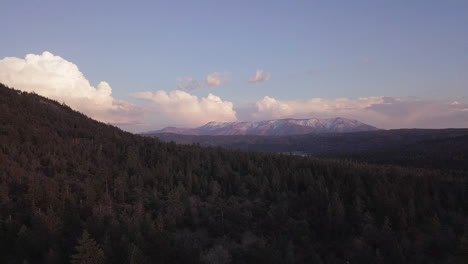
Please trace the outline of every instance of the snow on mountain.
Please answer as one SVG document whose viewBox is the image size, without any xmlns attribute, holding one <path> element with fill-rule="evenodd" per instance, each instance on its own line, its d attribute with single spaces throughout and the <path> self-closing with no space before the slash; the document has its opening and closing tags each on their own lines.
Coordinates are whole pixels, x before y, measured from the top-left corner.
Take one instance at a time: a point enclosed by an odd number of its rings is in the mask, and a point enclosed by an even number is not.
<svg viewBox="0 0 468 264">
<path fill-rule="evenodd" d="M 210 122 L 198 128 L 181 128 L 169 127 L 149 133 L 170 133 L 188 135 L 296 135 L 312 133 L 342 133 L 377 130 L 377 128 L 355 120 L 338 117 L 337 118 L 321 119 L 316 118 L 304 119 L 294 119 L 290 118 L 286 119 L 269 120 L 254 122 Z"/>
</svg>

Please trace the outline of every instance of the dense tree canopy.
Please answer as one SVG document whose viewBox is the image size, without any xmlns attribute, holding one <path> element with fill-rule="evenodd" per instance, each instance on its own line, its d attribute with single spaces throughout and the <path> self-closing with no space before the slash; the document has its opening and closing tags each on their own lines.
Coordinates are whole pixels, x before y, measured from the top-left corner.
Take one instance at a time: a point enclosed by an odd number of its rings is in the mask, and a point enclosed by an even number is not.
<svg viewBox="0 0 468 264">
<path fill-rule="evenodd" d="M 0 86 L 0 263 L 155 263 L 454 263 L 465 260 L 468 222 L 468 185 L 464 175 L 426 169 L 414 169 L 293 156 L 164 143 L 152 138 L 137 136 L 92 120 L 65 106 L 37 95 L 21 92 Z"/>
<path fill-rule="evenodd" d="M 184 135 L 168 133 L 149 132 L 141 135 L 155 137 L 166 142 L 172 141 L 183 144 L 191 144 L 196 143 L 206 146 L 220 146 L 224 148 L 273 152 L 278 153 L 289 153 L 297 155 L 345 159 L 377 164 L 395 165 L 407 167 L 415 167 L 448 170 L 455 170 L 468 172 L 468 129 L 451 129 L 399 129 L 370 131 L 347 133 L 324 133 L 300 135 L 276 136 L 233 135 L 227 136 L 206 136 Z"/>
</svg>

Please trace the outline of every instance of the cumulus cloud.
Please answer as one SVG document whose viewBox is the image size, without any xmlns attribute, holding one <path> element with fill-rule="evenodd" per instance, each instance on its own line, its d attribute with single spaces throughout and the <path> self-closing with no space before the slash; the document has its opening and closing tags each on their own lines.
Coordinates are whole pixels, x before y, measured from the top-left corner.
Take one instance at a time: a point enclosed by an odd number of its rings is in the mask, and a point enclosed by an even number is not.
<svg viewBox="0 0 468 264">
<path fill-rule="evenodd" d="M 411 99 L 380 96 L 374 97 L 364 97 L 355 99 L 345 98 L 334 99 L 312 98 L 307 100 L 287 101 L 283 101 L 267 96 L 256 102 L 250 114 L 250 118 L 257 119 L 268 119 L 292 117 L 302 118 L 313 117 L 335 117 L 339 116 L 356 119 L 369 124 L 382 128 L 434 128 L 457 127 L 468 127 L 468 104 L 458 102 L 454 104 L 451 102 Z"/>
<path fill-rule="evenodd" d="M 132 94 L 133 97 L 150 101 L 156 104 L 156 111 L 171 119 L 172 123 L 181 124 L 188 126 L 197 126 L 205 124 L 211 121 L 228 122 L 237 120 L 236 113 L 233 109 L 233 103 L 228 101 L 223 101 L 221 98 L 210 93 L 208 96 L 199 98 L 184 91 L 177 90 L 169 92 L 161 90 L 154 92 L 143 92 Z"/>
<path fill-rule="evenodd" d="M 139 122 L 140 131 L 148 130 L 142 127 L 161 126 L 163 122 L 170 125 L 199 126 L 211 121 L 229 122 L 237 120 L 238 115 L 242 120 L 255 120 L 294 117 L 298 118 L 317 117 L 334 117 L 338 116 L 356 119 L 381 128 L 419 127 L 423 128 L 468 127 L 468 103 L 466 98 L 459 98 L 455 101 L 444 101 L 378 96 L 371 97 L 330 99 L 316 98 L 286 101 L 267 96 L 248 107 L 234 109 L 233 102 L 224 101 L 219 97 L 212 94 L 200 98 L 182 90 L 190 90 L 205 87 L 216 87 L 227 81 L 228 73 L 216 72 L 209 74 L 202 82 L 188 78 L 180 79 L 180 90 L 168 92 L 162 91 L 137 93 L 132 96 L 152 102 L 144 108 L 135 106 L 124 101 L 115 99 L 112 95 L 112 87 L 106 82 L 100 82 L 97 86 L 92 86 L 75 64 L 48 52 L 37 55 L 28 53 L 24 58 L 8 57 L 0 60 L 0 82 L 17 89 L 36 93 L 63 102 L 95 119 L 123 126 L 127 123 L 127 129 L 133 130 L 137 127 L 134 123 Z M 271 75 L 258 69 L 256 74 L 249 81 L 254 83 L 269 80 Z M 152 109 L 160 114 L 153 119 L 141 124 L 142 114 Z"/>
<path fill-rule="evenodd" d="M 251 83 L 255 83 L 269 81 L 271 78 L 271 73 L 267 72 L 265 72 L 262 70 L 258 69 L 255 75 L 249 78 L 248 82 Z"/>
<path fill-rule="evenodd" d="M 75 64 L 51 53 L 46 51 L 39 55 L 33 54 L 26 55 L 24 59 L 13 57 L 6 57 L 0 61 L 0 82 L 19 90 L 31 92 L 65 103 L 71 107 L 86 114 L 91 117 L 101 121 L 117 124 L 126 124 L 135 122 L 137 108 L 130 104 L 112 97 L 112 87 L 106 82 L 101 82 L 94 88 L 80 71 Z"/>
<path fill-rule="evenodd" d="M 381 117 L 383 121 L 393 128 L 399 128 L 403 127 L 414 128 L 414 127 L 425 128 L 468 127 L 468 113 L 464 110 L 468 108 L 468 103 L 463 103 L 453 104 L 448 101 L 413 100 L 401 100 L 397 102 L 382 104 L 376 104 L 371 106 L 366 109 L 368 112 L 375 113 L 376 117 Z"/>
<path fill-rule="evenodd" d="M 342 98 L 329 100 L 320 98 L 314 98 L 306 100 L 296 101 L 280 101 L 266 95 L 262 100 L 258 101 L 255 105 L 257 110 L 254 114 L 257 118 L 262 116 L 267 117 L 278 118 L 296 115 L 314 113 L 318 114 L 333 113 L 343 113 L 360 109 L 364 109 L 374 104 L 384 102 L 384 97 L 367 97 L 355 99 Z"/>
<path fill-rule="evenodd" d="M 214 72 L 214 73 L 207 75 L 207 76 L 205 80 L 206 85 L 210 87 L 215 86 L 219 86 L 227 81 L 228 77 L 228 73 L 226 72 Z"/>
</svg>

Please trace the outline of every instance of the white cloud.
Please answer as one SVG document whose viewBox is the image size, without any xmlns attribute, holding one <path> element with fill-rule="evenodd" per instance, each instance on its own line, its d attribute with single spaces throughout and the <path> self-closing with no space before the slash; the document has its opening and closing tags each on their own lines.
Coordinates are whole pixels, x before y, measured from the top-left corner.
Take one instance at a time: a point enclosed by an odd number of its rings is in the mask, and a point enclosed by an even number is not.
<svg viewBox="0 0 468 264">
<path fill-rule="evenodd" d="M 137 109 L 133 106 L 123 101 L 117 100 L 112 97 L 112 89 L 107 82 L 101 82 L 94 88 L 80 71 L 75 64 L 51 53 L 46 51 L 39 55 L 31 54 L 26 55 L 24 59 L 13 57 L 6 57 L 0 61 L 0 82 L 19 90 L 31 92 L 65 103 L 73 108 L 101 121 L 117 124 L 134 123 L 135 112 Z"/>
<path fill-rule="evenodd" d="M 145 131 L 147 127 L 159 127 L 163 125 L 199 126 L 211 121 L 235 121 L 239 115 L 242 120 L 283 118 L 288 117 L 304 118 L 311 117 L 334 117 L 339 116 L 351 118 L 383 128 L 419 127 L 423 128 L 468 127 L 468 104 L 465 99 L 459 98 L 455 101 L 437 101 L 377 96 L 373 97 L 327 99 L 319 98 L 285 101 L 266 96 L 250 107 L 235 109 L 232 102 L 224 101 L 219 97 L 212 94 L 201 98 L 180 90 L 168 92 L 163 91 L 136 93 L 134 97 L 152 101 L 150 108 L 154 108 L 160 115 L 152 117 L 144 123 L 140 122 L 143 109 L 112 97 L 112 89 L 107 82 L 100 82 L 97 86 L 92 86 L 75 64 L 48 52 L 37 55 L 29 54 L 24 58 L 8 57 L 0 60 L 0 82 L 17 89 L 36 93 L 65 103 L 73 108 L 101 121 L 122 125 L 129 124 L 127 129 L 134 130 L 138 127 L 134 124 L 139 121 L 140 131 Z M 228 73 L 215 72 L 208 75 L 204 81 L 197 81 L 190 78 L 180 79 L 180 89 L 194 89 L 210 86 L 218 86 L 227 81 Z M 260 70 L 248 81 L 255 82 L 269 80 L 271 75 Z"/>
<path fill-rule="evenodd" d="M 262 70 L 258 69 L 256 72 L 256 74 L 250 78 L 249 78 L 248 82 L 251 83 L 255 83 L 269 81 L 271 78 L 271 73 L 267 72 L 265 72 Z"/>
<path fill-rule="evenodd" d="M 156 103 L 157 106 L 156 111 L 171 119 L 174 124 L 182 124 L 185 126 L 197 126 L 205 124 L 211 121 L 229 122 L 237 120 L 236 113 L 233 109 L 233 103 L 226 101 L 222 101 L 221 98 L 210 93 L 207 97 L 199 98 L 184 91 L 176 90 L 169 92 L 160 90 L 155 92 L 144 92 L 132 94 L 133 97 L 146 100 Z"/>
<path fill-rule="evenodd" d="M 214 73 L 207 75 L 207 76 L 205 80 L 206 85 L 210 87 L 215 86 L 219 86 L 227 81 L 228 77 L 228 73 L 226 72 L 214 72 Z"/>
<path fill-rule="evenodd" d="M 278 118 L 297 115 L 313 113 L 318 114 L 335 113 L 337 114 L 366 108 L 374 104 L 384 102 L 384 97 L 369 97 L 354 99 L 343 98 L 328 100 L 320 98 L 314 98 L 306 100 L 296 101 L 280 101 L 268 96 L 266 96 L 261 100 L 255 103 L 257 111 L 254 114 L 257 118 L 263 116 L 265 117 Z"/>
<path fill-rule="evenodd" d="M 250 118 L 257 119 L 270 119 L 292 117 L 300 118 L 317 117 L 338 117 L 336 116 L 351 118 L 382 128 L 434 128 L 457 127 L 468 127 L 468 114 L 465 110 L 468 105 L 463 103 L 453 104 L 449 102 L 398 98 L 381 96 L 375 97 L 366 97 L 354 99 L 347 98 L 331 99 L 313 98 L 305 100 L 287 101 L 283 101 L 267 96 L 261 100 L 256 102 L 254 107 L 250 112 Z"/>
</svg>

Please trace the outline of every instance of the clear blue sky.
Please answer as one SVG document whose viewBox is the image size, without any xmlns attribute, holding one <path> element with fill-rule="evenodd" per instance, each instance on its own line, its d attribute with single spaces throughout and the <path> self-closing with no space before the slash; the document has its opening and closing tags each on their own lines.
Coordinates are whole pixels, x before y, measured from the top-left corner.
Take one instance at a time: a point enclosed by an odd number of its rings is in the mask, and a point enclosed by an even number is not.
<svg viewBox="0 0 468 264">
<path fill-rule="evenodd" d="M 317 97 L 326 98 L 380 96 L 405 97 L 412 96 L 428 99 L 454 99 L 468 95 L 468 0 L 423 1 L 370 0 L 366 1 L 169 1 L 117 1 L 15 0 L 0 2 L 0 10 L 2 19 L 0 47 L 0 58 L 11 56 L 22 58 L 29 53 L 39 54 L 46 50 L 76 64 L 93 85 L 104 79 L 112 86 L 114 97 L 132 102 L 138 101 L 127 94 L 135 92 L 176 89 L 177 79 L 188 76 L 201 81 L 211 72 L 230 72 L 229 81 L 219 87 L 190 91 L 194 95 L 205 96 L 210 92 L 237 104 L 258 101 L 266 95 L 281 100 L 298 100 Z M 257 68 L 271 73 L 271 81 L 248 85 L 246 80 L 254 74 Z"/>
</svg>

